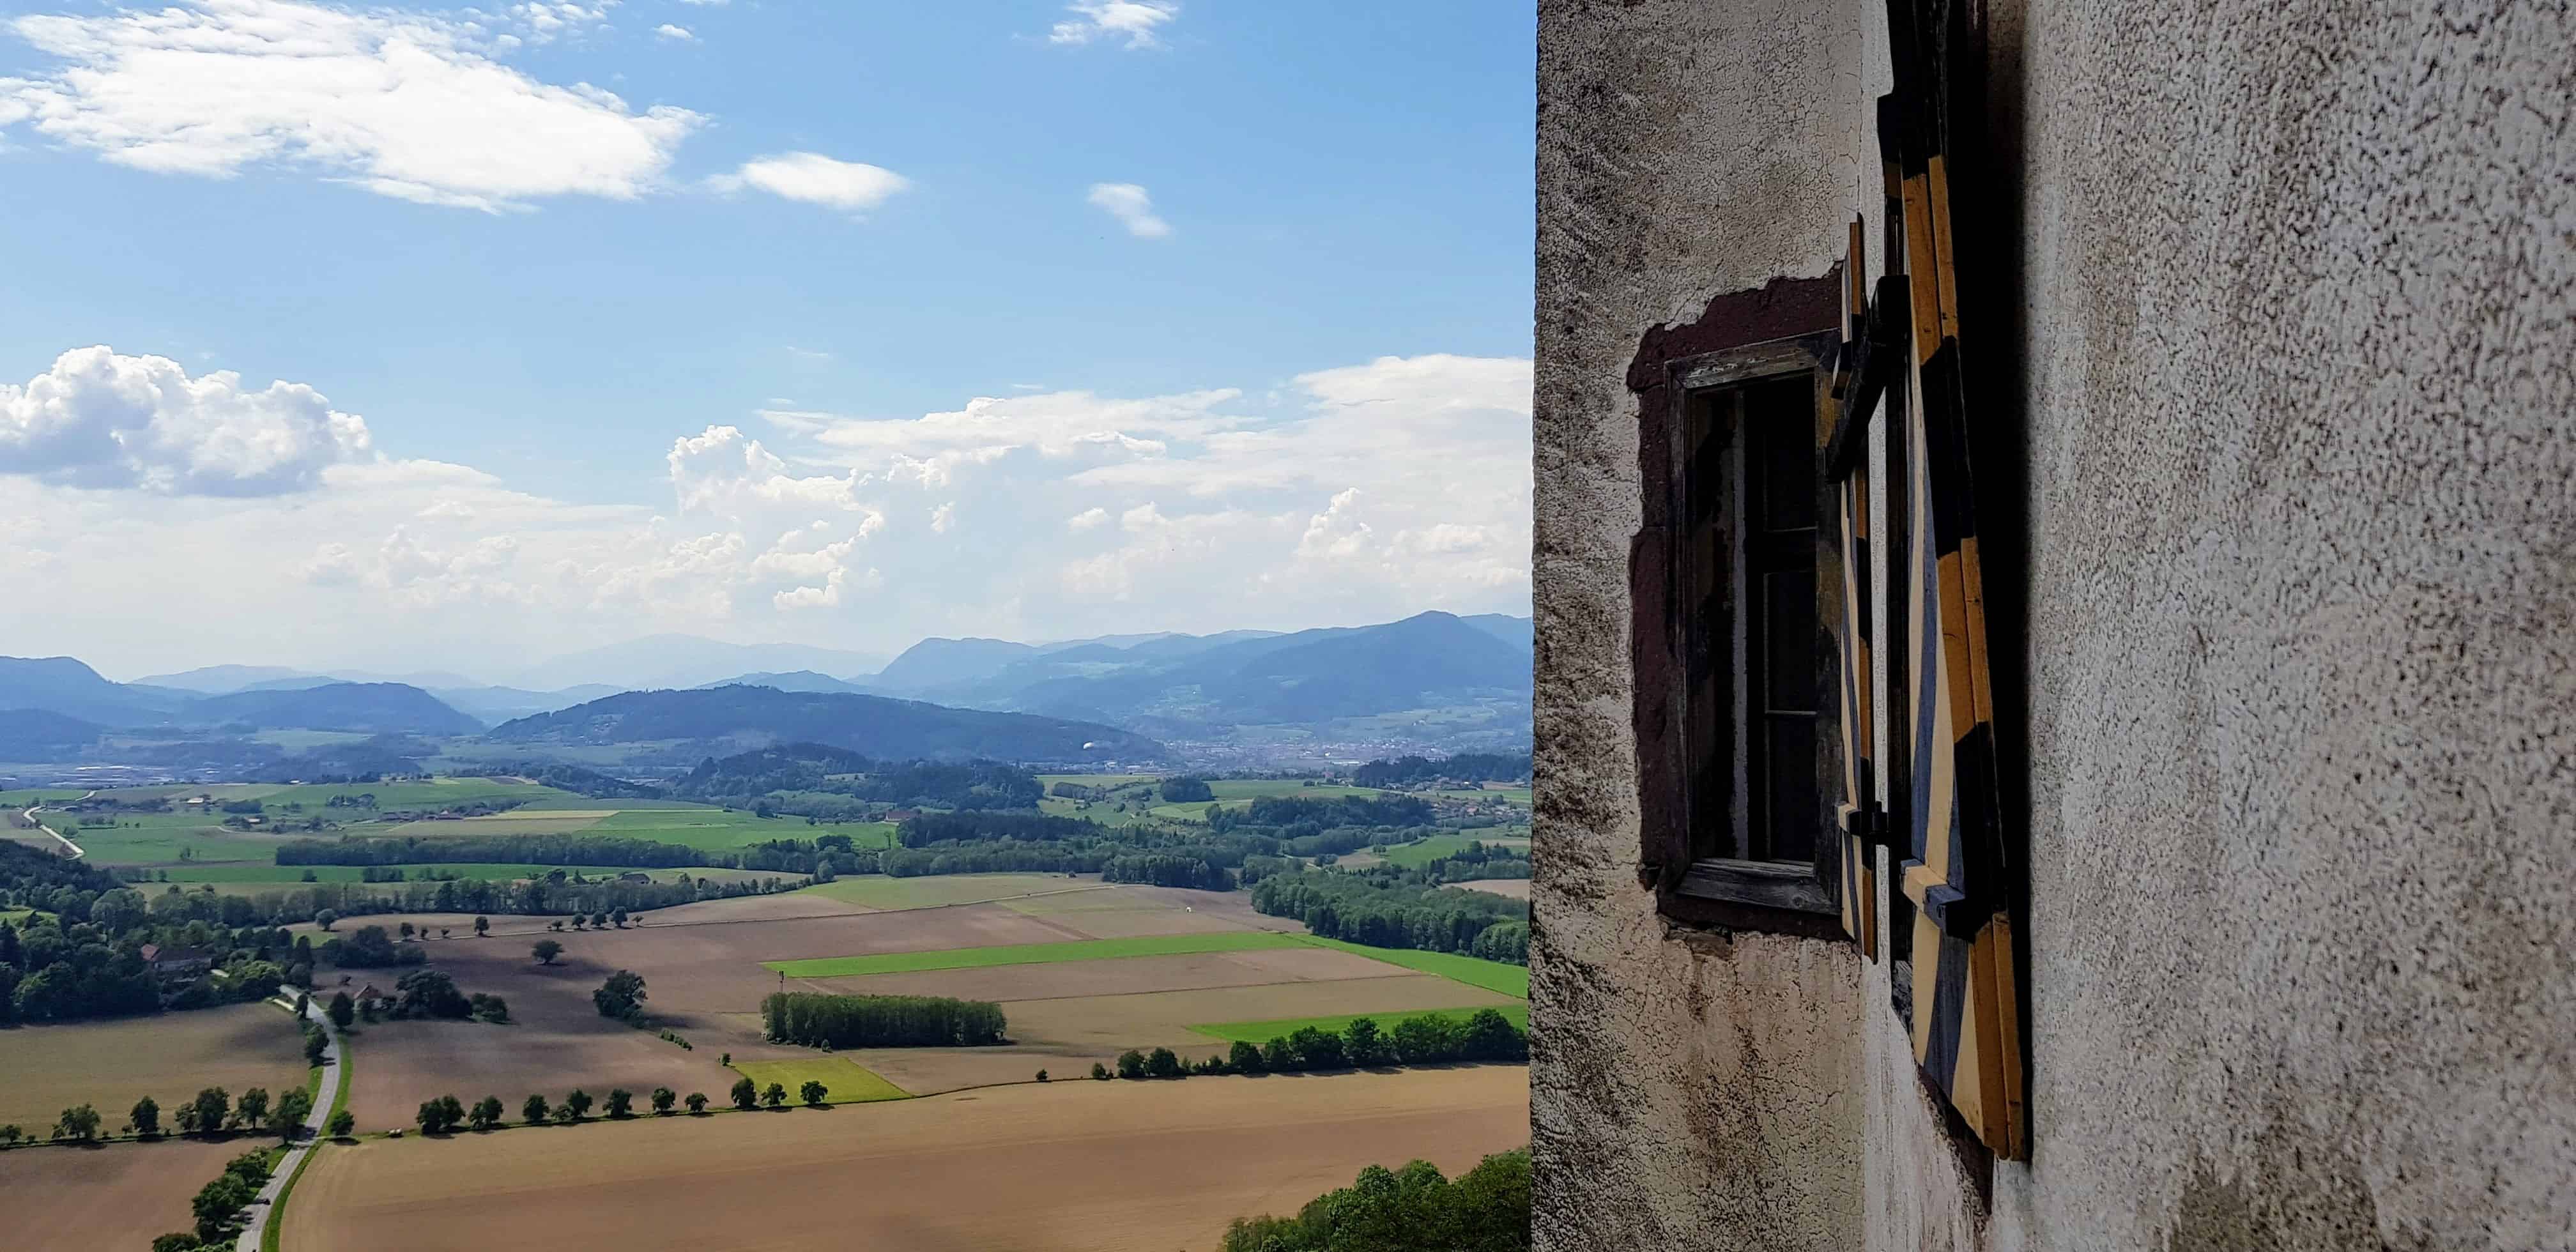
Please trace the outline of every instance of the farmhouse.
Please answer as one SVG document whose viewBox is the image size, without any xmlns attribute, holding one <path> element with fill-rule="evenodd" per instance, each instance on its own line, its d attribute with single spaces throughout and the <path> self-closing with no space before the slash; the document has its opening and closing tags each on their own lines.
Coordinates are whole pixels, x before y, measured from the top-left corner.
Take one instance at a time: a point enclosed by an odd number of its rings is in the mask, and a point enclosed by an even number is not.
<svg viewBox="0 0 2576 1252">
<path fill-rule="evenodd" d="M 2570 708 L 2576 708 L 2576 399 L 2570 10 L 2193 1 L 2142 8 L 2096 0 L 1539 0 L 1535 414 L 1534 1240 L 1540 1249 L 2223 1249 L 2568 1248 L 2576 1216 L 2576 851 Z"/>
<path fill-rule="evenodd" d="M 155 975 L 166 978 L 192 977 L 210 970 L 216 961 L 213 954 L 198 948 L 147 943 L 138 950 L 142 959 Z"/>
</svg>

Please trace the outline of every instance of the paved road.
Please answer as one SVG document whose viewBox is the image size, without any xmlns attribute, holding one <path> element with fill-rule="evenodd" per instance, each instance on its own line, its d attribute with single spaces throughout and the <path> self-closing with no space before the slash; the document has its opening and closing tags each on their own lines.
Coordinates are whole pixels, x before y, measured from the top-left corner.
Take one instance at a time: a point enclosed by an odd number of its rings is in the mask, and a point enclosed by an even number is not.
<svg viewBox="0 0 2576 1252">
<path fill-rule="evenodd" d="M 75 860 L 86 856 L 85 850 L 68 838 L 37 821 L 36 815 L 42 808 L 41 804 L 29 806 L 21 815 L 23 821 L 51 836 L 66 847 Z M 92 798 L 98 793 L 94 789 L 81 799 Z"/>
<path fill-rule="evenodd" d="M 309 1001 L 306 1016 L 325 1030 L 324 1080 L 300 1139 L 290 1147 L 248 1209 L 250 1217 L 237 1245 L 237 1252 L 260 1252 L 268 1226 L 277 1219 L 275 1202 L 304 1160 L 305 1154 L 316 1148 L 331 1109 L 347 1085 L 347 1068 L 343 1061 L 344 1036 L 330 1022 L 319 999 Z M 291 1012 L 294 1003 L 289 999 L 283 1003 Z"/>
</svg>

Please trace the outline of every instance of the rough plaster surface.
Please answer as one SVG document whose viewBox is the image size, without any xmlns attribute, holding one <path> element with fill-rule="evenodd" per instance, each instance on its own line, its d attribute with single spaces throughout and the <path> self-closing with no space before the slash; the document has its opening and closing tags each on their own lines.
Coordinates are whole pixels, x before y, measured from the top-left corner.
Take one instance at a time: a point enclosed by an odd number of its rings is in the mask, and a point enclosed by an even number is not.
<svg viewBox="0 0 2576 1252">
<path fill-rule="evenodd" d="M 2023 174 L 2007 282 L 2027 335 L 1995 420 L 2019 423 L 2025 462 L 2006 474 L 2022 529 L 2016 650 L 2027 735 L 2032 1161 L 1994 1167 L 1991 1216 L 1921 1093 L 1886 1001 L 1886 970 L 1836 946 L 1773 938 L 1685 939 L 1658 921 L 1632 874 L 1637 840 L 1626 649 L 1626 544 L 1637 523 L 1634 411 L 1620 376 L 1646 327 L 1686 319 L 1710 296 L 1826 269 L 1850 213 L 1875 199 L 1875 147 L 1862 106 L 1884 84 L 1879 5 L 1541 2 L 1537 321 L 1538 808 L 1533 1092 L 1540 1248 L 2557 1249 L 2576 1247 L 2576 599 L 2576 19 L 2565 4 L 2180 3 L 1997 3 L 1996 138 Z"/>
<path fill-rule="evenodd" d="M 1783 0 L 1736 3 L 1544 3 L 1540 4 L 1536 441 L 1538 661 L 1534 1012 L 1544 1022 L 1532 1066 L 1537 1247 L 1597 1252 L 1604 1248 L 1847 1249 L 1860 1243 L 1858 1030 L 1860 961 L 1848 946 L 1765 936 L 1681 938 L 1660 921 L 1635 872 L 1640 849 L 1628 665 L 1628 546 L 1639 524 L 1636 408 L 1624 374 L 1648 328 L 1693 318 L 1713 295 L 1760 286 L 1772 276 L 1820 276 L 1841 254 L 1863 167 L 1856 154 L 1863 131 L 1858 14 Z"/>
<path fill-rule="evenodd" d="M 2567 1248 L 2576 1245 L 2576 681 L 2576 73 L 2576 20 L 2566 5 L 2232 1 L 2157 5 L 2029 3 L 2018 24 L 2025 240 L 2029 702 L 2034 1160 L 1997 1171 L 1997 1246 L 2018 1248 Z"/>
</svg>

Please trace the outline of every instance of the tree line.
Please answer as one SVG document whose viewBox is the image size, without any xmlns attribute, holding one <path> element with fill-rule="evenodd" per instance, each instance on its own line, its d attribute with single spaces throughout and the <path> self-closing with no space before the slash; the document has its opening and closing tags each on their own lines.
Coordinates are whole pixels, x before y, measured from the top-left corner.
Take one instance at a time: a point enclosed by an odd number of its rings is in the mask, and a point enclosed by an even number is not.
<svg viewBox="0 0 2576 1252">
<path fill-rule="evenodd" d="M 1454 1063 L 1463 1061 L 1519 1062 L 1528 1060 L 1528 1035 L 1497 1010 L 1484 1008 L 1462 1021 L 1451 1015 L 1432 1013 L 1402 1018 L 1389 1030 L 1368 1017 L 1355 1018 L 1339 1032 L 1308 1025 L 1258 1044 L 1238 1040 L 1226 1051 L 1195 1062 L 1185 1061 L 1170 1049 L 1130 1050 L 1116 1059 L 1115 1077 L 1131 1080 L 1178 1078 L 1195 1075 L 1252 1075 Z M 1095 1064 L 1093 1077 L 1108 1078 L 1113 1071 Z"/>
<path fill-rule="evenodd" d="M 1390 760 L 1373 760 L 1353 771 L 1352 782 L 1358 786 L 1382 788 L 1412 786 L 1441 781 L 1476 782 L 1522 782 L 1532 777 L 1532 757 L 1526 754 L 1459 753 L 1439 760 L 1413 754 Z"/>
<path fill-rule="evenodd" d="M 761 1009 L 767 1036 L 772 1041 L 819 1047 L 954 1046 L 998 1045 L 1006 1041 L 1007 1022 L 998 1003 L 926 996 L 841 995 L 807 992 L 778 992 L 764 997 Z"/>
<path fill-rule="evenodd" d="M 1435 1167 L 1419 1159 L 1393 1171 L 1374 1165 L 1361 1171 L 1353 1186 L 1329 1192 L 1306 1204 L 1296 1217 L 1264 1216 L 1233 1221 L 1227 1231 L 1220 1252 L 1342 1252 L 1351 1248 L 1378 1252 L 1525 1252 L 1530 1247 L 1531 1155 L 1527 1148 L 1493 1155 L 1454 1181 L 1445 1179 Z"/>
<path fill-rule="evenodd" d="M 1450 952 L 1526 964 L 1528 902 L 1483 892 L 1408 884 L 1396 875 L 1357 874 L 1325 870 L 1267 876 L 1251 889 L 1251 903 L 1258 912 L 1301 920 L 1314 934 L 1375 946 Z"/>
</svg>

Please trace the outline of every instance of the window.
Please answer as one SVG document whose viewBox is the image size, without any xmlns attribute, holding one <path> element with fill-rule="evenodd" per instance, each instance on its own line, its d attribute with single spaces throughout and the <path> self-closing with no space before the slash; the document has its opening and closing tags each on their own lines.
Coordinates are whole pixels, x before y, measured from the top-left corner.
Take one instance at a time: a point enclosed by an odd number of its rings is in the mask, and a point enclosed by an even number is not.
<svg viewBox="0 0 2576 1252">
<path fill-rule="evenodd" d="M 1845 770 L 1835 702 L 1843 681 L 1834 630 L 1844 595 L 1837 498 L 1821 472 L 1841 320 L 1840 278 L 1830 276 L 1720 299 L 1701 324 L 1649 342 L 1630 378 L 1642 393 L 1641 453 L 1650 513 L 1632 562 L 1641 799 L 1649 821 L 1640 868 L 1667 915 L 1686 922 L 1831 937 L 1841 934 L 1843 842 L 1837 816 Z"/>
<path fill-rule="evenodd" d="M 1690 688 L 1687 751 L 1695 769 L 1689 799 L 1694 859 L 1813 862 L 1817 842 L 1816 495 L 1813 374 L 1798 374 L 1694 392 L 1688 399 L 1686 492 L 1690 523 L 1684 551 Z"/>
</svg>

